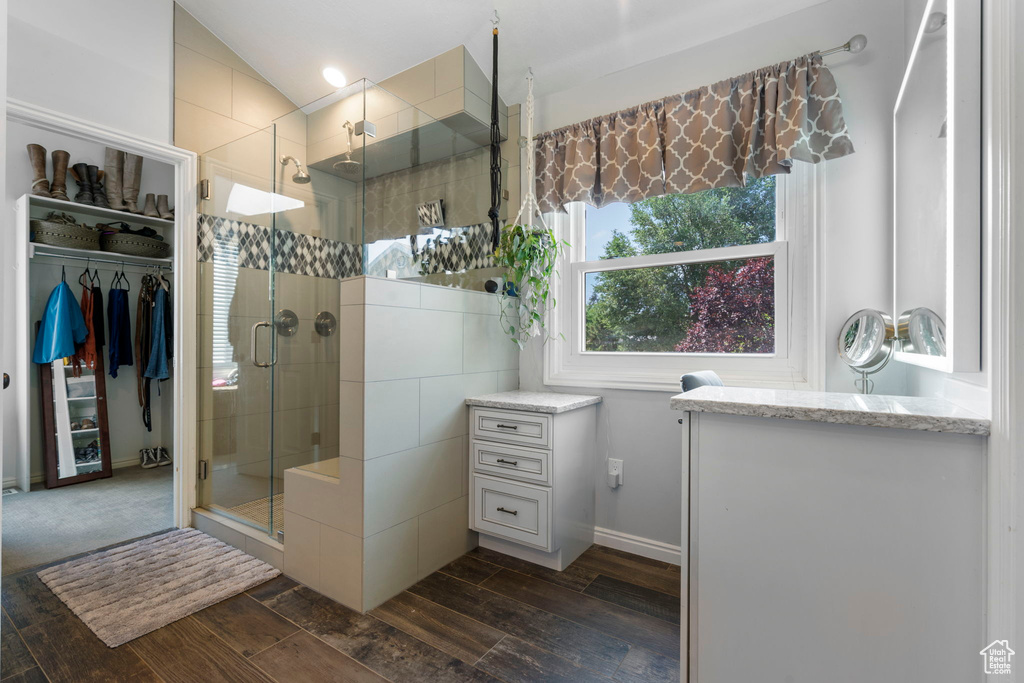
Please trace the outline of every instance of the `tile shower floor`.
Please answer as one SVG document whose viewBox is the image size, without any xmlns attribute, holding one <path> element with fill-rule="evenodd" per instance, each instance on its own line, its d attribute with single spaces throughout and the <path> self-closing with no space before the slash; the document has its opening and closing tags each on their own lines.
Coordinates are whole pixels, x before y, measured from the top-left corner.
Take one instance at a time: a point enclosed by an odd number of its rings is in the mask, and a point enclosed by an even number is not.
<svg viewBox="0 0 1024 683">
<path fill-rule="evenodd" d="M 680 571 L 675 566 L 594 545 L 564 572 L 556 572 L 478 547 L 364 616 L 282 576 L 119 647 L 109 649 L 35 576 L 35 569 L 3 578 L 0 674 L 4 681 L 353 681 L 679 681 Z"/>
<path fill-rule="evenodd" d="M 284 493 L 273 495 L 272 502 L 270 497 L 260 498 L 229 508 L 228 512 L 249 520 L 261 527 L 269 529 L 271 524 L 270 513 L 273 512 L 273 526 L 275 531 L 284 530 Z"/>
</svg>

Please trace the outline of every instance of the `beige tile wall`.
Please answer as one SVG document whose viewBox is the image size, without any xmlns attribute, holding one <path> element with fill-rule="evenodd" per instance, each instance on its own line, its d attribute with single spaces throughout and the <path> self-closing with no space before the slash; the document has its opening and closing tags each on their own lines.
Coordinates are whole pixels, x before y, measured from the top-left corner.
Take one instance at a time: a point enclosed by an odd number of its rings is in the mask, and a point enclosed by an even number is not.
<svg viewBox="0 0 1024 683">
<path fill-rule="evenodd" d="M 175 79 L 175 145 L 200 154 L 267 127 L 276 119 L 296 109 L 296 105 L 279 92 L 212 33 L 181 7 L 175 4 Z M 304 135 L 292 140 L 305 146 Z"/>
</svg>

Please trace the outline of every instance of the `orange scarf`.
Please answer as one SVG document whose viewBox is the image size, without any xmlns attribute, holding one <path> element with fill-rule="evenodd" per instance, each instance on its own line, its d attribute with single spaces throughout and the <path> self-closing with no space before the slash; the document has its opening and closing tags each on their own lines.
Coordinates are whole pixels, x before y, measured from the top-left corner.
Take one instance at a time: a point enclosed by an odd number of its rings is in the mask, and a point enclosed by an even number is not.
<svg viewBox="0 0 1024 683">
<path fill-rule="evenodd" d="M 94 299 L 91 287 L 87 283 L 83 288 L 81 300 L 81 309 L 88 333 L 84 342 L 77 346 L 75 355 L 70 359 L 73 367 L 72 373 L 74 377 L 80 377 L 82 363 L 89 369 L 95 370 L 97 357 L 96 346 L 96 339 L 94 331 Z"/>
</svg>

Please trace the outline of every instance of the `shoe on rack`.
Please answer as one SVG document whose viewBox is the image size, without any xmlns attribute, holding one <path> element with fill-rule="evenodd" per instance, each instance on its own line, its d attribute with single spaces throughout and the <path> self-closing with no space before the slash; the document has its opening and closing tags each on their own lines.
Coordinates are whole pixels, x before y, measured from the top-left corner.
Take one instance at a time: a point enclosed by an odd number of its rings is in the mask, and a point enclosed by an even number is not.
<svg viewBox="0 0 1024 683">
<path fill-rule="evenodd" d="M 27 149 L 33 173 L 33 178 L 31 186 L 31 194 L 36 196 L 48 198 L 52 196 L 50 192 L 50 187 L 46 172 L 46 149 L 37 144 L 28 144 Z"/>
<path fill-rule="evenodd" d="M 158 463 L 154 449 L 149 448 L 140 449 L 140 464 L 142 468 L 149 469 L 157 467 Z"/>
<path fill-rule="evenodd" d="M 77 163 L 71 167 L 70 173 L 75 180 L 78 186 L 78 191 L 74 198 L 74 202 L 89 205 L 94 205 L 93 191 L 90 182 L 88 170 L 88 165 L 84 163 Z"/>
<path fill-rule="evenodd" d="M 89 177 L 89 181 L 92 187 L 93 193 L 93 205 L 102 208 L 110 208 L 106 195 L 104 184 L 105 173 L 98 168 L 98 166 L 92 165 L 88 165 L 87 170 Z"/>
<path fill-rule="evenodd" d="M 159 466 L 171 465 L 173 461 L 168 451 L 165 447 L 161 447 L 154 449 L 157 462 Z"/>
<path fill-rule="evenodd" d="M 51 155 L 53 168 L 53 179 L 51 184 L 50 191 L 52 198 L 65 201 L 69 201 L 69 197 L 66 193 L 66 180 L 68 164 L 70 157 L 69 152 L 62 150 L 54 150 Z"/>
<path fill-rule="evenodd" d="M 123 199 L 123 174 L 125 153 L 107 146 L 105 153 L 104 169 L 105 173 L 105 187 L 107 200 L 111 209 L 123 211 L 127 209 Z"/>
<path fill-rule="evenodd" d="M 167 220 L 171 220 L 175 217 L 168 206 L 168 196 L 163 194 L 157 196 L 156 208 L 160 218 Z"/>
<path fill-rule="evenodd" d="M 122 179 L 122 199 L 125 206 L 125 211 L 135 214 L 143 214 L 137 204 L 141 181 L 143 157 L 125 152 Z"/>
<path fill-rule="evenodd" d="M 146 195 L 143 212 L 143 215 L 147 217 L 158 218 L 160 217 L 157 210 L 155 194 L 151 193 Z"/>
</svg>

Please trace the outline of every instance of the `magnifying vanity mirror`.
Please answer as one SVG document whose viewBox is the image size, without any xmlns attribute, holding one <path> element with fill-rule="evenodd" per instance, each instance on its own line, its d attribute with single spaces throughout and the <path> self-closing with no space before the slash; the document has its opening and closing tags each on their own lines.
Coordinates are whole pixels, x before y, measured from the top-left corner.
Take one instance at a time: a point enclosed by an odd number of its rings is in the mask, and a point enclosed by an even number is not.
<svg viewBox="0 0 1024 683">
<path fill-rule="evenodd" d="M 945 327 L 943 321 L 935 312 L 930 309 L 921 307 L 904 312 L 900 317 L 897 330 L 902 352 L 919 354 L 924 356 L 939 357 L 946 357 Z"/>
<path fill-rule="evenodd" d="M 980 370 L 981 234 L 980 209 L 981 174 L 980 161 L 981 30 L 980 3 L 975 0 L 930 0 L 923 12 L 894 112 L 894 314 L 899 314 L 899 341 L 894 353 L 897 360 L 949 372 Z"/>
<path fill-rule="evenodd" d="M 872 309 L 863 309 L 853 314 L 842 326 L 838 339 L 838 352 L 840 357 L 860 378 L 855 380 L 855 384 L 865 395 L 873 391 L 873 382 L 867 377 L 883 369 L 892 358 L 894 348 L 895 334 L 892 318 L 883 312 Z"/>
</svg>

